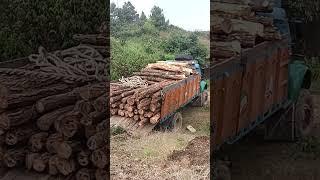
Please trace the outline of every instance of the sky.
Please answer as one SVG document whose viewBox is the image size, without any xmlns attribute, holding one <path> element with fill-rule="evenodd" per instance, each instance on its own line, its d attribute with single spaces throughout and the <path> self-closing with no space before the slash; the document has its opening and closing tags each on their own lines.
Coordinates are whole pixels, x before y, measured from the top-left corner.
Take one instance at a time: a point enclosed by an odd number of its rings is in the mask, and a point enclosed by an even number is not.
<svg viewBox="0 0 320 180">
<path fill-rule="evenodd" d="M 135 6 L 136 10 L 140 15 L 142 11 L 149 17 L 151 9 L 154 5 L 158 6 L 162 9 L 166 19 L 169 19 L 170 24 L 180 27 L 186 30 L 193 31 L 197 30 L 202 31 L 209 31 L 210 27 L 210 0 L 112 0 L 110 1 L 116 3 L 117 7 L 122 7 L 123 3 L 129 1 Z"/>
</svg>

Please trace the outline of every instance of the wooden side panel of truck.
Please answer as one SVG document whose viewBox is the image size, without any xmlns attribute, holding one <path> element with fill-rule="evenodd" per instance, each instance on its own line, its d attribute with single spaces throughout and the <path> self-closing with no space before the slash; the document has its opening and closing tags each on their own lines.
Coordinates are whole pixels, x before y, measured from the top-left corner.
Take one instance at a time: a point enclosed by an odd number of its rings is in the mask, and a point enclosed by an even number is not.
<svg viewBox="0 0 320 180">
<path fill-rule="evenodd" d="M 232 142 L 234 138 L 244 133 L 249 131 L 258 124 L 265 120 L 269 116 L 287 100 L 288 96 L 288 74 L 289 52 L 286 41 L 277 41 L 275 42 L 264 42 L 251 49 L 243 50 L 241 57 L 235 57 L 219 64 L 215 64 L 211 70 L 212 84 L 211 94 L 213 95 L 213 100 L 211 108 L 213 108 L 212 120 L 213 120 L 214 133 L 213 138 L 215 147 L 227 142 Z"/>
</svg>

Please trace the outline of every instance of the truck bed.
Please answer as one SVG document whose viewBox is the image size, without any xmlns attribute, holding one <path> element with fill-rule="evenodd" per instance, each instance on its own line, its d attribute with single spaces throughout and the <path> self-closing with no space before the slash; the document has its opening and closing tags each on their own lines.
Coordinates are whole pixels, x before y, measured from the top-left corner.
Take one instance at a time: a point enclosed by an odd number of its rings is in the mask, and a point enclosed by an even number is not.
<svg viewBox="0 0 320 180">
<path fill-rule="evenodd" d="M 185 79 L 177 82 L 171 85 L 164 88 L 161 92 L 163 100 L 162 99 L 161 114 L 161 118 L 160 123 L 164 122 L 174 114 L 177 110 L 191 102 L 194 98 L 198 96 L 200 92 L 200 83 L 201 79 L 200 75 L 192 75 Z M 149 134 L 157 124 L 148 124 L 142 127 L 139 127 L 138 122 L 132 120 L 128 118 L 117 116 L 112 116 L 110 119 L 110 126 L 112 127 L 119 126 L 127 130 L 127 132 L 133 135 L 139 136 L 143 136 Z"/>
</svg>

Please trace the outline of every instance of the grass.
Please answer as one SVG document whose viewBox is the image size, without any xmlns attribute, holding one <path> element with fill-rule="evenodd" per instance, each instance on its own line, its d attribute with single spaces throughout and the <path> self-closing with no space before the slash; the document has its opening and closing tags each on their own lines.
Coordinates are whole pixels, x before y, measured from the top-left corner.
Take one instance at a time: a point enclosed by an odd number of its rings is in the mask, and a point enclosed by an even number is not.
<svg viewBox="0 0 320 180">
<path fill-rule="evenodd" d="M 183 123 L 185 128 L 189 125 L 190 125 L 197 130 L 196 135 L 202 136 L 202 135 L 206 136 L 210 136 L 210 108 L 208 107 L 186 107 L 182 112 L 183 119 Z"/>
<path fill-rule="evenodd" d="M 157 132 L 153 134 L 143 138 L 129 138 L 124 141 L 120 138 L 115 138 L 116 136 L 111 141 L 111 146 L 116 148 L 121 146 L 121 151 L 125 151 L 129 153 L 132 158 L 139 158 L 137 159 L 156 161 L 161 160 L 165 160 L 169 154 L 170 154 L 175 150 L 180 150 L 184 148 L 190 140 L 194 138 L 194 136 L 189 134 L 173 133 L 167 133 Z"/>
</svg>

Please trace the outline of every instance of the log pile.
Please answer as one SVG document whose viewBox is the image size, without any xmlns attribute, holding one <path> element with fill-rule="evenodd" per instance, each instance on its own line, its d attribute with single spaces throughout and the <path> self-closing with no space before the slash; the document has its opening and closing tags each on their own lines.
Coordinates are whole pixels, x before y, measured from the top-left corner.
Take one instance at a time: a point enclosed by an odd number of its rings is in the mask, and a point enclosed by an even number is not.
<svg viewBox="0 0 320 180">
<path fill-rule="evenodd" d="M 108 155 L 107 143 L 108 139 L 107 123 L 109 106 L 107 95 L 109 87 L 104 80 L 106 75 L 100 65 L 107 63 L 100 53 L 93 49 L 85 46 L 78 46 L 73 48 L 52 53 L 45 52 L 44 48 L 39 48 L 39 54 L 30 55 L 30 63 L 27 68 L 0 68 L 0 157 L 1 161 L 0 165 L 9 168 L 24 168 L 38 172 L 49 174 L 54 177 L 62 177 L 80 180 L 89 179 L 105 180 L 107 175 Z"/>
<path fill-rule="evenodd" d="M 138 126 L 145 126 L 149 124 L 157 124 L 161 118 L 161 111 L 162 99 L 161 92 L 164 88 L 184 79 L 193 74 L 197 73 L 191 66 L 190 62 L 167 62 L 159 61 L 156 63 L 149 64 L 139 72 L 134 73 L 134 76 L 125 80 L 121 79 L 120 82 L 112 82 L 110 88 L 110 112 L 112 117 L 116 115 L 129 118 L 133 121 L 135 121 Z"/>
<path fill-rule="evenodd" d="M 213 57 L 213 63 L 221 62 L 229 58 L 240 55 L 242 49 L 251 48 L 260 43 L 266 41 L 272 41 L 281 39 L 280 33 L 274 25 L 271 17 L 262 16 L 261 13 L 270 13 L 273 9 L 273 1 L 271 0 L 211 0 L 211 43 L 211 57 Z"/>
</svg>

